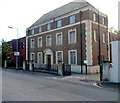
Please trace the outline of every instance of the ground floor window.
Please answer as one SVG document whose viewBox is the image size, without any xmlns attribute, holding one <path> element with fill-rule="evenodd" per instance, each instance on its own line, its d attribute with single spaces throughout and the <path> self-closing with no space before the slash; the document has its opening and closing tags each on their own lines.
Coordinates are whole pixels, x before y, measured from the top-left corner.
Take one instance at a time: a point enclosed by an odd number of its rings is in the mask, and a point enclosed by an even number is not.
<svg viewBox="0 0 120 103">
<path fill-rule="evenodd" d="M 63 51 L 56 51 L 56 64 L 58 64 L 62 62 L 63 60 Z"/>
<path fill-rule="evenodd" d="M 34 61 L 35 59 L 35 55 L 36 54 L 32 53 L 30 55 L 30 60 Z"/>
<path fill-rule="evenodd" d="M 38 52 L 38 58 L 37 56 L 38 60 L 38 64 L 43 64 L 43 57 L 42 52 Z"/>
<path fill-rule="evenodd" d="M 68 60 L 69 64 L 73 65 L 77 65 L 77 50 L 69 50 L 68 53 L 68 58 L 69 56 Z"/>
</svg>

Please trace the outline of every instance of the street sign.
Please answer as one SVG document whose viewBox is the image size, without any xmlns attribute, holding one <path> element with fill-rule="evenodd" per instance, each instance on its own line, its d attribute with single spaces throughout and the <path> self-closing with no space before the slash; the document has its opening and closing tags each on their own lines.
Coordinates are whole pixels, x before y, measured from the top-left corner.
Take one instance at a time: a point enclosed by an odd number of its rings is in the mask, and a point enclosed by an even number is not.
<svg viewBox="0 0 120 103">
<path fill-rule="evenodd" d="M 20 52 L 14 52 L 14 56 L 19 56 L 20 54 Z"/>
<path fill-rule="evenodd" d="M 86 64 L 88 64 L 88 60 L 84 60 L 84 64 L 88 65 Z"/>
</svg>

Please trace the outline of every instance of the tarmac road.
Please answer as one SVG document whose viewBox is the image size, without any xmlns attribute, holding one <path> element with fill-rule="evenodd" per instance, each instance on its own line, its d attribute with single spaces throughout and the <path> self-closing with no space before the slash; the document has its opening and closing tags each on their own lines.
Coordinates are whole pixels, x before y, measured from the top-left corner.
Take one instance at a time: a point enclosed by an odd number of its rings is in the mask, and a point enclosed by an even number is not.
<svg viewBox="0 0 120 103">
<path fill-rule="evenodd" d="M 38 73 L 20 71 L 12 70 L 3 70 L 2 73 L 2 101 L 118 101 L 118 92 L 114 91 L 111 91 L 100 88 L 97 88 L 91 85 L 83 84 L 82 83 L 80 84 L 69 82 L 64 81 L 60 79 L 51 79 L 59 77 L 52 74 Z"/>
</svg>

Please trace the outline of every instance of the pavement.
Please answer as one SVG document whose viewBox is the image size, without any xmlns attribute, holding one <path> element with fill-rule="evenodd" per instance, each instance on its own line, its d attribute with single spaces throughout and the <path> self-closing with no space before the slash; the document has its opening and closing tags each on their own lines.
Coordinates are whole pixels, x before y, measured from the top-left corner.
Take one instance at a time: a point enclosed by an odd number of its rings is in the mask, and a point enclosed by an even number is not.
<svg viewBox="0 0 120 103">
<path fill-rule="evenodd" d="M 94 87 L 106 89 L 115 91 L 119 91 L 120 93 L 120 83 L 114 83 L 110 82 L 106 81 L 108 82 L 104 81 L 106 82 L 100 81 L 100 74 L 87 74 L 89 75 L 81 74 L 72 74 L 71 76 L 67 76 L 61 77 L 63 76 L 59 77 L 55 77 L 52 79 L 60 79 L 64 81 L 70 82 L 78 84 L 82 84 L 93 85 Z"/>
<path fill-rule="evenodd" d="M 76 84 L 82 84 L 91 85 L 98 88 L 102 88 L 115 91 L 120 91 L 120 83 L 116 83 L 106 82 L 100 81 L 100 74 L 87 74 L 89 75 L 83 74 L 75 74 L 73 73 L 69 76 L 59 76 L 52 74 L 51 74 L 44 72 L 46 75 L 45 74 L 46 78 L 58 80 L 61 80 L 66 82 L 70 82 Z M 18 71 L 25 72 L 26 72 L 39 75 L 39 72 L 33 72 L 20 70 Z M 47 76 L 48 74 L 52 76 Z M 12 70 L 15 71 L 17 70 Z"/>
</svg>

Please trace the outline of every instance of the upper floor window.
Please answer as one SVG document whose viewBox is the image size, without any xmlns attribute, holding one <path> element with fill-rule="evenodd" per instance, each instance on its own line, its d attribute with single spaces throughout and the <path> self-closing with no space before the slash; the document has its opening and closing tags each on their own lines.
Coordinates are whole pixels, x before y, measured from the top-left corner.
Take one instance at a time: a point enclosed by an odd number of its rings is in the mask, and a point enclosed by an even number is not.
<svg viewBox="0 0 120 103">
<path fill-rule="evenodd" d="M 106 36 L 104 32 L 103 34 L 103 42 L 104 44 L 106 40 Z"/>
<path fill-rule="evenodd" d="M 42 27 L 39 27 L 39 33 L 43 32 L 42 31 Z"/>
<path fill-rule="evenodd" d="M 24 49 L 24 42 L 22 42 L 21 45 L 21 49 Z"/>
<path fill-rule="evenodd" d="M 51 24 L 48 24 L 47 26 L 47 30 L 51 30 Z"/>
<path fill-rule="evenodd" d="M 93 21 L 96 21 L 96 13 L 93 13 Z"/>
<path fill-rule="evenodd" d="M 94 41 L 97 41 L 97 32 L 98 31 L 94 30 Z"/>
<path fill-rule="evenodd" d="M 72 30 L 68 32 L 68 43 L 76 43 L 76 30 Z"/>
<path fill-rule="evenodd" d="M 35 43 L 34 39 L 31 39 L 31 48 L 34 48 L 35 47 Z"/>
<path fill-rule="evenodd" d="M 62 43 L 62 33 L 58 33 L 57 35 L 56 33 L 56 45 L 61 45 Z"/>
<path fill-rule="evenodd" d="M 57 27 L 61 27 L 62 25 L 62 20 L 58 20 L 57 23 Z"/>
<path fill-rule="evenodd" d="M 75 15 L 71 16 L 70 17 L 70 24 L 75 23 Z"/>
<path fill-rule="evenodd" d="M 32 36 L 34 33 L 34 29 L 32 29 Z"/>
<path fill-rule="evenodd" d="M 42 37 L 39 37 L 38 40 L 38 47 L 42 47 Z"/>
<path fill-rule="evenodd" d="M 46 46 L 51 46 L 51 35 L 50 35 L 46 37 Z"/>
<path fill-rule="evenodd" d="M 102 17 L 102 24 L 105 25 L 105 19 L 106 18 Z"/>
</svg>

